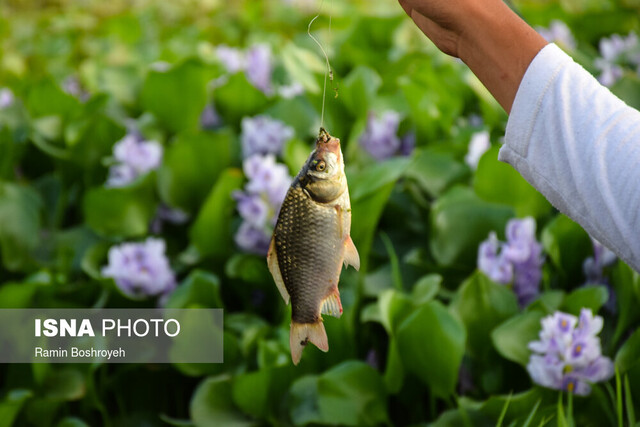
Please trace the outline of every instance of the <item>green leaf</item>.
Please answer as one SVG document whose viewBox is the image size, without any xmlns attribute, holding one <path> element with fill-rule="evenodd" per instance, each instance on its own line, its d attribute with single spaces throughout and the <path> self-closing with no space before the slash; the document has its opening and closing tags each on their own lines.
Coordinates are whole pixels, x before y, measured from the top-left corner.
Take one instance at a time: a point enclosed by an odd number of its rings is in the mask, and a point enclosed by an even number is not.
<svg viewBox="0 0 640 427">
<path fill-rule="evenodd" d="M 582 264 L 585 259 L 592 254 L 592 246 L 591 241 L 587 233 L 576 223 L 564 215 L 558 215 L 551 221 L 547 225 L 542 231 L 541 242 L 545 251 L 549 256 L 553 263 L 563 275 L 565 281 L 577 282 L 581 282 L 583 277 L 582 270 Z"/>
<path fill-rule="evenodd" d="M 65 137 L 66 143 L 69 148 L 70 158 L 73 162 L 82 166 L 89 172 L 92 168 L 96 168 L 93 174 L 95 183 L 101 182 L 104 178 L 103 170 L 100 164 L 104 158 L 111 155 L 114 143 L 122 138 L 126 132 L 124 128 L 111 119 L 107 117 L 102 113 L 87 113 L 87 117 L 73 122 L 69 124 L 65 131 Z"/>
<path fill-rule="evenodd" d="M 234 254 L 225 265 L 225 272 L 228 277 L 234 279 L 239 279 L 248 283 L 272 283 L 272 277 L 268 269 L 265 257 L 248 254 Z"/>
<path fill-rule="evenodd" d="M 207 102 L 207 73 L 205 67 L 196 60 L 187 60 L 165 72 L 159 71 L 150 71 L 143 85 L 141 92 L 141 102 L 143 109 L 151 112 L 172 132 L 198 129 L 200 116 Z"/>
<path fill-rule="evenodd" d="M 549 213 L 551 209 L 550 203 L 536 190 L 511 166 L 498 160 L 498 154 L 500 147 L 494 146 L 480 159 L 473 183 L 475 192 L 481 198 L 487 201 L 503 204 L 513 207 L 518 217 L 526 216 L 541 217 Z"/>
<path fill-rule="evenodd" d="M 65 418 L 59 421 L 56 425 L 56 427 L 89 427 L 89 424 L 88 424 L 79 418 L 75 417 L 65 417 Z"/>
<path fill-rule="evenodd" d="M 598 312 L 601 307 L 605 304 L 609 297 L 609 292 L 605 286 L 586 286 L 575 290 L 565 297 L 561 310 L 568 313 L 578 316 L 582 308 L 590 309 L 594 314 Z"/>
<path fill-rule="evenodd" d="M 230 76 L 225 84 L 220 87 L 216 88 L 214 99 L 216 109 L 223 118 L 227 124 L 238 124 L 243 116 L 252 116 L 263 111 L 268 102 L 266 95 L 249 83 L 244 73 L 237 73 Z"/>
<path fill-rule="evenodd" d="M 620 373 L 623 374 L 629 371 L 640 362 L 640 327 L 634 331 L 634 332 L 623 344 L 616 354 L 615 359 L 615 364 Z"/>
<path fill-rule="evenodd" d="M 37 283 L 27 282 L 25 283 L 5 283 L 0 286 L 0 308 L 20 308 L 31 307 L 33 297 L 36 293 L 38 285 Z"/>
<path fill-rule="evenodd" d="M 469 170 L 450 155 L 438 152 L 429 148 L 417 149 L 414 154 L 415 159 L 407 170 L 405 176 L 409 179 L 415 180 L 420 187 L 428 194 L 432 197 L 438 197 L 444 191 L 456 183 L 462 182 L 469 174 Z"/>
<path fill-rule="evenodd" d="M 519 311 L 516 297 L 512 290 L 503 285 L 495 284 L 483 274 L 477 271 L 461 285 L 454 300 L 451 305 L 451 309 L 461 318 L 468 332 L 468 344 L 471 355 L 482 357 L 491 349 L 490 334 L 495 327 Z"/>
<path fill-rule="evenodd" d="M 361 263 L 361 272 L 367 272 L 368 256 L 380 216 L 396 182 L 407 167 L 409 160 L 405 158 L 397 158 L 376 164 L 349 176 L 349 182 L 352 210 L 351 236 L 359 252 Z"/>
<path fill-rule="evenodd" d="M 195 269 L 181 283 L 171 294 L 165 305 L 166 308 L 186 308 L 192 305 L 196 304 L 203 307 L 218 308 L 224 308 L 220 294 L 220 279 L 215 275 L 206 271 Z"/>
<path fill-rule="evenodd" d="M 51 371 L 47 376 L 44 383 L 44 394 L 48 400 L 63 401 L 73 401 L 82 399 L 86 393 L 86 386 L 85 379 L 79 370 L 71 368 L 62 368 L 62 369 Z"/>
<path fill-rule="evenodd" d="M 319 376 L 312 376 L 304 377 L 294 382 L 290 390 L 291 397 L 290 414 L 295 425 L 302 425 L 312 423 L 353 426 L 370 426 L 388 423 L 388 416 L 386 408 L 386 393 L 383 381 L 379 374 L 371 367 L 361 361 L 346 361 L 336 366 Z"/>
<path fill-rule="evenodd" d="M 147 233 L 150 223 L 156 211 L 156 203 L 153 188 L 153 173 L 140 178 L 132 184 L 126 187 L 116 188 L 107 188 L 99 187 L 90 189 L 85 195 L 83 203 L 83 209 L 87 225 L 99 234 L 107 236 L 130 237 L 142 236 Z"/>
<path fill-rule="evenodd" d="M 637 309 L 639 302 L 634 291 L 635 285 L 640 279 L 640 275 L 623 262 L 619 261 L 613 269 L 611 276 L 611 283 L 617 297 L 618 307 L 618 315 L 614 335 L 612 340 L 614 346 L 618 343 L 622 336 L 639 317 L 640 313 Z"/>
<path fill-rule="evenodd" d="M 506 223 L 513 215 L 513 210 L 507 207 L 494 204 L 481 200 L 468 188 L 454 187 L 437 200 L 432 206 L 431 218 L 431 235 L 430 246 L 432 254 L 438 263 L 445 266 L 450 266 L 462 264 L 470 268 L 476 265 L 478 245 L 489 236 L 489 232 L 504 230 Z"/>
<path fill-rule="evenodd" d="M 389 393 L 395 394 L 400 392 L 404 381 L 405 373 L 404 367 L 402 363 L 402 358 L 398 351 L 397 341 L 394 337 L 390 337 L 387 358 L 387 362 L 384 374 L 384 380 Z"/>
<path fill-rule="evenodd" d="M 38 246 L 41 219 L 40 212 L 43 203 L 39 194 L 31 188 L 10 183 L 0 181 L 0 238 L 0 249 L 4 266 L 9 270 L 15 271 L 25 267 L 29 262 L 32 251 Z"/>
<path fill-rule="evenodd" d="M 219 376 L 205 379 L 198 386 L 190 402 L 190 415 L 192 420 L 197 427 L 207 427 L 216 425 L 235 426 L 248 426 L 252 424 L 237 408 L 234 404 L 232 398 L 232 384 L 229 376 Z"/>
<path fill-rule="evenodd" d="M 491 337 L 495 348 L 502 356 L 525 367 L 529 361 L 530 351 L 528 348 L 528 343 L 537 339 L 541 325 L 540 321 L 544 317 L 543 313 L 536 311 L 525 313 L 512 317 L 500 325 L 491 332 Z"/>
<path fill-rule="evenodd" d="M 222 171 L 230 165 L 231 157 L 232 134 L 226 131 L 216 133 L 197 131 L 191 131 L 179 134 L 165 152 L 162 166 L 158 172 L 158 188 L 161 198 L 168 204 L 185 210 L 189 212 L 195 212 L 202 204 Z"/>
<path fill-rule="evenodd" d="M 628 73 L 621 78 L 611 87 L 611 91 L 617 96 L 630 106 L 636 109 L 640 109 L 640 79 L 636 74 Z"/>
<path fill-rule="evenodd" d="M 315 94 L 320 93 L 321 88 L 316 78 L 316 74 L 320 74 L 325 72 L 327 68 L 323 59 L 318 55 L 313 52 L 298 46 L 294 42 L 289 42 L 284 46 L 279 54 L 286 70 L 293 80 L 301 84 L 308 93 Z"/>
<path fill-rule="evenodd" d="M 270 414 L 276 414 L 281 397 L 287 392 L 294 376 L 294 369 L 291 365 L 286 367 L 269 368 L 240 375 L 234 378 L 232 389 L 233 399 L 237 406 L 245 412 L 257 418 L 264 419 Z"/>
<path fill-rule="evenodd" d="M 396 333 L 398 351 L 407 370 L 416 374 L 437 396 L 446 397 L 453 393 L 457 382 L 459 369 L 463 354 L 466 338 L 466 332 L 464 326 L 458 319 L 451 315 L 443 305 L 436 301 L 432 301 L 412 312 L 399 326 Z"/>
<path fill-rule="evenodd" d="M 418 306 L 426 303 L 432 300 L 437 294 L 440 289 L 440 286 L 442 282 L 442 277 L 437 274 L 429 274 L 422 277 L 417 281 L 412 290 L 411 297 L 414 305 Z"/>
<path fill-rule="evenodd" d="M 307 98 L 299 96 L 291 99 L 281 99 L 264 111 L 264 114 L 273 118 L 279 120 L 292 127 L 295 131 L 295 135 L 299 138 L 305 138 L 310 135 L 316 136 L 318 131 L 318 116 L 313 106 Z M 304 143 L 306 154 L 303 159 L 295 167 L 295 173 L 301 167 L 311 151 L 310 146 Z"/>
<path fill-rule="evenodd" d="M 227 169 L 222 172 L 203 205 L 189 233 L 191 242 L 198 250 L 201 255 L 222 256 L 231 253 L 234 247 L 231 229 L 231 224 L 235 207 L 235 203 L 231 196 L 234 191 L 240 189 L 244 179 L 240 169 Z"/>
<path fill-rule="evenodd" d="M 353 69 L 346 77 L 340 88 L 340 94 L 347 108 L 354 117 L 361 117 L 367 114 L 372 104 L 378 90 L 382 84 L 382 80 L 376 71 L 368 67 L 360 65 Z"/>
<path fill-rule="evenodd" d="M 9 391 L 5 398 L 0 403 L 0 427 L 11 427 L 13 424 L 15 419 L 20 412 L 25 402 L 33 396 L 33 394 L 30 390 L 22 389 L 16 389 Z"/>
<path fill-rule="evenodd" d="M 413 303 L 410 297 L 403 293 L 395 289 L 387 289 L 379 297 L 378 304 L 381 322 L 389 335 L 393 335 L 398 326 L 401 322 L 411 311 L 413 307 Z"/>
<path fill-rule="evenodd" d="M 38 117 L 56 115 L 64 117 L 69 117 L 76 113 L 80 107 L 79 101 L 72 96 L 67 94 L 52 80 L 46 79 L 35 83 L 29 89 L 26 99 L 25 104 L 29 112 L 32 117 Z"/>
</svg>

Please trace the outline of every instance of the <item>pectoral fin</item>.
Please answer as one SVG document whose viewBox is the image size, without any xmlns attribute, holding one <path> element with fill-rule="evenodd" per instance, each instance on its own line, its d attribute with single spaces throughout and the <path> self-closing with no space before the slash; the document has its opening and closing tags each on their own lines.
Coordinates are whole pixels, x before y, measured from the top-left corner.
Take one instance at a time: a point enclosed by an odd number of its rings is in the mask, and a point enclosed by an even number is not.
<svg viewBox="0 0 640 427">
<path fill-rule="evenodd" d="M 269 270 L 273 277 L 277 287 L 286 304 L 289 304 L 290 297 L 287 291 L 281 274 L 280 269 L 278 264 L 277 255 L 275 244 L 275 240 L 276 239 L 272 238 L 267 256 L 268 266 Z"/>
<path fill-rule="evenodd" d="M 349 265 L 353 266 L 358 271 L 360 267 L 360 260 L 358 252 L 350 236 L 347 236 L 344 243 L 345 247 L 344 254 L 344 263 L 345 267 Z"/>
</svg>

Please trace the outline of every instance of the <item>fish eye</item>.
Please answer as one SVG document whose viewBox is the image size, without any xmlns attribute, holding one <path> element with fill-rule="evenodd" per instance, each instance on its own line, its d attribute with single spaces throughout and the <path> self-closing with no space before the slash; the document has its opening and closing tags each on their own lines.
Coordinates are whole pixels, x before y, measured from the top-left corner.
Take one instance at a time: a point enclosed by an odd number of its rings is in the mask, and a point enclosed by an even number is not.
<svg viewBox="0 0 640 427">
<path fill-rule="evenodd" d="M 326 163 L 323 161 L 319 161 L 316 165 L 316 171 L 322 172 L 323 171 L 326 169 Z"/>
</svg>

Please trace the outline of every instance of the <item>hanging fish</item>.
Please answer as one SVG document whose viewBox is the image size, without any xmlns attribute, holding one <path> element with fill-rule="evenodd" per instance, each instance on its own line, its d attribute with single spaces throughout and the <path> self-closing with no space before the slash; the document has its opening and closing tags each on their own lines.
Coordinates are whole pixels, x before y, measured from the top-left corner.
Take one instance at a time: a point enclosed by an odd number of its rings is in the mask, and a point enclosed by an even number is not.
<svg viewBox="0 0 640 427">
<path fill-rule="evenodd" d="M 359 255 L 350 237 L 351 209 L 343 158 L 340 146 L 340 140 L 331 136 L 321 127 L 314 150 L 291 185 L 281 207 L 267 256 L 269 269 L 285 302 L 292 304 L 292 319 L 290 333 L 290 346 L 293 363 L 297 365 L 305 346 L 309 341 L 323 351 L 328 351 L 328 340 L 321 315 L 325 314 L 340 317 L 343 311 L 338 289 L 338 285 L 342 264 L 351 265 L 358 271 L 360 264 Z"/>
</svg>

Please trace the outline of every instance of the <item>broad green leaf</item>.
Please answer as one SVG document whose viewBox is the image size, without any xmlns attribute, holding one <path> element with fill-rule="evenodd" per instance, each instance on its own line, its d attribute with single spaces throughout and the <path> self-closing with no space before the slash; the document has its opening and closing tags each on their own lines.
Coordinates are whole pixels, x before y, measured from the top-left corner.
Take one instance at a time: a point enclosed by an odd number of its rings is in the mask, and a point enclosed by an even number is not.
<svg viewBox="0 0 640 427">
<path fill-rule="evenodd" d="M 298 46 L 295 43 L 291 42 L 285 45 L 279 54 L 281 57 L 283 65 L 293 80 L 301 84 L 308 93 L 316 94 L 320 92 L 321 88 L 315 75 L 320 75 L 327 70 L 324 59 L 318 54 Z"/>
<path fill-rule="evenodd" d="M 319 376 L 309 376 L 303 377 L 294 382 L 290 390 L 291 397 L 290 414 L 294 424 L 299 425 L 314 423 L 334 425 L 363 426 L 386 424 L 388 420 L 386 405 L 386 393 L 383 381 L 379 374 L 371 367 L 361 361 L 346 361 L 332 368 Z"/>
<path fill-rule="evenodd" d="M 595 315 L 604 304 L 605 304 L 609 297 L 609 292 L 605 286 L 585 286 L 575 290 L 565 297 L 564 301 L 561 308 L 562 311 L 578 316 L 582 308 L 590 309 Z"/>
<path fill-rule="evenodd" d="M 305 163 L 312 150 L 311 145 L 303 142 L 298 139 L 293 139 L 286 143 L 282 154 L 284 162 L 287 166 L 291 175 L 295 176 Z"/>
<path fill-rule="evenodd" d="M 20 308 L 31 307 L 33 296 L 36 294 L 38 283 L 20 283 L 10 282 L 0 285 L 0 308 Z"/>
<path fill-rule="evenodd" d="M 83 203 L 83 209 L 87 225 L 99 234 L 107 236 L 130 237 L 142 236 L 146 234 L 152 219 L 156 211 L 156 203 L 153 188 L 153 173 L 140 178 L 132 184 L 126 187 L 116 188 L 110 188 L 98 187 L 90 189 L 85 195 Z"/>
<path fill-rule="evenodd" d="M 548 214 L 551 209 L 549 202 L 522 177 L 513 167 L 498 160 L 498 152 L 500 147 L 494 146 L 480 160 L 477 170 L 474 176 L 474 190 L 479 197 L 487 201 L 503 204 L 513 207 L 518 217 L 531 216 L 538 218 Z"/>
<path fill-rule="evenodd" d="M 432 300 L 437 294 L 440 288 L 442 281 L 442 277 L 437 274 L 429 274 L 420 278 L 413 287 L 411 297 L 414 305 L 422 305 Z"/>
<path fill-rule="evenodd" d="M 639 275 L 626 264 L 619 261 L 612 270 L 611 279 L 611 284 L 616 294 L 618 310 L 618 315 L 613 340 L 614 345 L 617 344 L 624 334 L 640 317 L 640 313 L 638 309 L 639 302 L 634 291 L 634 285 L 639 279 Z"/>
<path fill-rule="evenodd" d="M 387 362 L 384 374 L 384 379 L 387 389 L 391 394 L 395 394 L 401 391 L 403 385 L 405 374 L 405 370 L 402 362 L 402 358 L 398 351 L 397 341 L 394 337 L 390 337 L 387 358 Z"/>
<path fill-rule="evenodd" d="M 171 294 L 165 305 L 166 308 L 186 308 L 191 305 L 197 304 L 203 307 L 218 308 L 224 308 L 220 294 L 220 279 L 215 275 L 204 270 L 194 269 L 180 284 Z"/>
<path fill-rule="evenodd" d="M 545 315 L 538 311 L 534 311 L 521 314 L 513 317 L 501 324 L 491 332 L 491 338 L 496 349 L 502 356 L 525 367 L 529 361 L 530 355 L 530 351 L 528 348 L 528 343 L 537 339 L 541 326 L 540 321 Z"/>
<path fill-rule="evenodd" d="M 238 124 L 243 116 L 252 116 L 262 112 L 268 102 L 266 95 L 249 83 L 244 73 L 237 73 L 230 76 L 225 84 L 215 90 L 214 100 L 216 109 L 223 118 L 226 124 Z"/>
<path fill-rule="evenodd" d="M 377 92 L 382 84 L 382 80 L 375 70 L 365 66 L 357 66 L 345 77 L 344 82 L 340 88 L 340 94 L 343 99 L 346 106 L 353 116 L 358 117 L 364 116 L 370 109 Z"/>
<path fill-rule="evenodd" d="M 378 303 L 382 325 L 384 326 L 389 335 L 393 335 L 398 326 L 402 321 L 411 311 L 413 307 L 412 299 L 407 295 L 395 289 L 388 289 L 379 295 Z"/>
<path fill-rule="evenodd" d="M 219 376 L 207 378 L 199 384 L 190 402 L 190 415 L 192 420 L 197 427 L 207 427 L 216 425 L 235 426 L 239 427 L 252 425 L 249 419 L 240 412 L 233 402 L 232 397 L 232 382 L 228 376 Z"/>
<path fill-rule="evenodd" d="M 640 327 L 634 331 L 634 332 L 623 344 L 616 354 L 615 359 L 615 365 L 621 374 L 624 374 L 635 366 L 640 362 Z"/>
<path fill-rule="evenodd" d="M 100 163 L 102 159 L 111 155 L 112 151 L 113 145 L 125 135 L 125 129 L 114 121 L 101 113 L 91 113 L 87 115 L 89 116 L 70 123 L 65 132 L 65 137 L 66 143 L 69 148 L 70 158 L 73 162 L 85 168 L 89 171 L 93 168 L 98 169 L 92 174 L 94 178 L 94 183 L 101 182 L 104 178 L 104 173 Z"/>
<path fill-rule="evenodd" d="M 438 396 L 446 397 L 453 393 L 457 382 L 460 365 L 464 351 L 466 332 L 464 326 L 456 317 L 452 316 L 440 302 L 432 301 L 412 312 L 397 328 L 396 335 L 398 350 L 406 370 L 415 374 Z"/>
<path fill-rule="evenodd" d="M 208 80 L 205 67 L 196 60 L 188 60 L 178 65 L 173 67 L 167 71 L 150 71 L 141 90 L 141 102 L 144 109 L 152 113 L 172 132 L 198 129 L 200 116 L 207 102 L 207 93 L 206 89 Z"/>
<path fill-rule="evenodd" d="M 249 254 L 234 254 L 225 265 L 225 272 L 228 277 L 234 279 L 239 279 L 248 283 L 272 283 L 272 277 L 268 269 L 266 261 L 266 257 Z"/>
<path fill-rule="evenodd" d="M 2 401 L 0 401 L 0 427 L 11 427 L 13 424 L 15 419 L 20 412 L 25 402 L 33 396 L 33 394 L 30 390 L 22 389 L 14 389 L 9 391 Z"/>
<path fill-rule="evenodd" d="M 59 421 L 56 425 L 56 427 L 89 427 L 89 424 L 88 424 L 79 418 L 75 417 L 65 417 L 65 418 Z"/>
<path fill-rule="evenodd" d="M 431 197 L 437 197 L 455 183 L 461 182 L 468 176 L 469 172 L 467 168 L 457 161 L 450 155 L 438 152 L 429 148 L 417 149 L 414 155 L 415 159 L 407 170 L 405 176 L 410 179 L 415 180 L 420 187 Z"/>
<path fill-rule="evenodd" d="M 433 256 L 439 264 L 446 266 L 463 265 L 467 268 L 473 268 L 476 264 L 478 245 L 487 238 L 491 231 L 503 231 L 507 222 L 513 215 L 513 210 L 507 207 L 494 204 L 479 199 L 470 189 L 461 187 L 454 187 L 437 200 L 432 206 L 431 219 L 431 233 L 430 246 Z"/>
<path fill-rule="evenodd" d="M 76 369 L 64 367 L 60 369 L 51 371 L 46 378 L 44 384 L 44 394 L 47 399 L 62 401 L 73 401 L 82 399 L 86 393 L 86 383 L 85 379 L 80 371 Z"/>
<path fill-rule="evenodd" d="M 200 131 L 192 131 L 179 134 L 165 152 L 162 166 L 158 172 L 158 187 L 160 195 L 164 201 L 170 205 L 183 209 L 189 212 L 195 212 L 201 206 L 221 172 L 230 165 L 231 155 L 232 135 L 227 131 L 213 133 Z"/>
<path fill-rule="evenodd" d="M 490 334 L 493 329 L 508 318 L 518 313 L 518 305 L 516 297 L 512 290 L 503 285 L 496 284 L 477 270 L 472 276 L 461 285 L 454 300 L 451 305 L 451 309 L 461 318 L 468 332 L 468 345 L 471 354 L 480 357 L 485 356 L 491 349 Z"/>
<path fill-rule="evenodd" d="M 0 250 L 5 268 L 15 271 L 25 267 L 29 262 L 32 252 L 37 246 L 39 242 L 40 222 L 40 211 L 43 204 L 40 195 L 31 188 L 11 183 L 0 181 Z"/>
<path fill-rule="evenodd" d="M 640 79 L 636 74 L 628 73 L 621 78 L 611 87 L 611 91 L 630 106 L 636 109 L 640 109 Z"/>
<path fill-rule="evenodd" d="M 244 178 L 240 170 L 236 169 L 227 169 L 222 172 L 203 205 L 189 233 L 191 242 L 198 250 L 201 255 L 206 256 L 210 255 L 221 256 L 230 253 L 234 246 L 231 230 L 231 226 L 235 205 L 232 195 L 233 191 L 240 189 Z"/>
<path fill-rule="evenodd" d="M 587 233 L 576 223 L 564 215 L 557 215 L 542 231 L 541 240 L 544 250 L 549 256 L 554 265 L 556 266 L 563 276 L 565 282 L 574 283 L 579 283 L 583 281 L 582 266 L 583 262 L 588 256 L 592 255 L 592 246 L 591 241 Z"/>
<path fill-rule="evenodd" d="M 29 89 L 26 99 L 25 104 L 29 112 L 32 117 L 37 117 L 57 115 L 67 118 L 76 113 L 80 107 L 80 103 L 72 96 L 64 92 L 54 81 L 48 79 L 39 81 L 32 85 Z"/>
<path fill-rule="evenodd" d="M 287 392 L 295 374 L 295 368 L 290 365 L 288 366 L 262 369 L 257 371 L 242 374 L 234 378 L 232 388 L 233 400 L 238 407 L 248 414 L 260 419 L 264 419 L 270 414 L 274 414 L 278 411 L 281 397 Z"/>
</svg>

